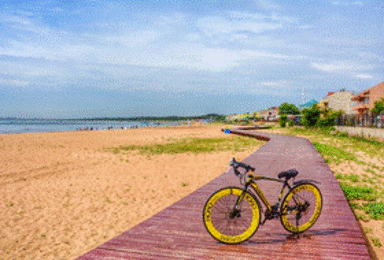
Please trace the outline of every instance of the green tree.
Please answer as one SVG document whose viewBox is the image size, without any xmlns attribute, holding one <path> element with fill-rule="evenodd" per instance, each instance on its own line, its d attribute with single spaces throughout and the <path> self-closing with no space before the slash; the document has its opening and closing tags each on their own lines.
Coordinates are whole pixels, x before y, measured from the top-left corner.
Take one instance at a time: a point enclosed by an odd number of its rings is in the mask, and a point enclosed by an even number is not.
<svg viewBox="0 0 384 260">
<path fill-rule="evenodd" d="M 296 105 L 292 104 L 284 103 L 279 106 L 278 111 L 279 115 L 298 115 L 300 114 L 299 110 Z"/>
<path fill-rule="evenodd" d="M 371 113 L 376 116 L 377 115 L 381 115 L 379 114 L 384 113 L 384 98 L 381 98 L 381 100 L 378 100 L 374 102 L 374 108 L 372 108 Z"/>
<path fill-rule="evenodd" d="M 321 112 L 317 104 L 314 104 L 311 108 L 307 108 L 302 111 L 303 116 L 302 119 L 302 124 L 307 127 L 312 127 L 316 126 L 318 121 L 319 121 Z"/>
</svg>

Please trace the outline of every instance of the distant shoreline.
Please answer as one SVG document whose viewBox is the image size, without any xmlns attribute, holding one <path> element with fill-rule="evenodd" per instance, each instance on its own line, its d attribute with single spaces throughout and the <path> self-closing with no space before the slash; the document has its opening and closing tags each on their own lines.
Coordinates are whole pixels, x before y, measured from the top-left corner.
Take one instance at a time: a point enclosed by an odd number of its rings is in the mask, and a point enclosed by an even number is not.
<svg viewBox="0 0 384 260">
<path fill-rule="evenodd" d="M 78 120 L 70 119 L 72 120 L 58 119 L 4 119 L 0 121 L 0 134 L 19 134 L 28 133 L 51 132 L 83 131 L 122 129 L 131 129 L 151 127 L 162 127 L 180 125 L 185 123 L 181 121 L 120 121 L 98 120 Z"/>
<path fill-rule="evenodd" d="M 226 115 L 212 114 L 206 114 L 208 115 L 192 116 L 151 116 L 129 117 L 103 117 L 81 118 L 28 118 L 6 117 L 0 117 L 0 120 L 40 120 L 63 121 L 166 121 L 170 122 L 175 121 L 200 120 L 220 120 L 225 119 Z"/>
</svg>

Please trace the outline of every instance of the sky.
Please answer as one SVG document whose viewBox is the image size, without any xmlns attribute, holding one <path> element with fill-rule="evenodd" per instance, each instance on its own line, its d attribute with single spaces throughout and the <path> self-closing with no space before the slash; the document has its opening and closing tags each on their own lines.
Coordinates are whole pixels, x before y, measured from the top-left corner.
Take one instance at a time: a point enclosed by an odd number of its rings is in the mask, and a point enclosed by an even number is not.
<svg viewBox="0 0 384 260">
<path fill-rule="evenodd" d="M 265 1 L 249 0 L 240 1 L 228 0 L 77 0 L 72 1 L 56 0 L 1 0 L 0 5 L 0 117 L 39 118 L 70 118 L 203 115 L 213 113 L 224 115 L 257 111 L 281 104 L 285 102 L 299 106 L 305 101 L 320 100 L 330 91 L 345 89 L 357 93 L 384 81 L 384 2 L 380 0 L 363 1 L 347 0 Z"/>
</svg>

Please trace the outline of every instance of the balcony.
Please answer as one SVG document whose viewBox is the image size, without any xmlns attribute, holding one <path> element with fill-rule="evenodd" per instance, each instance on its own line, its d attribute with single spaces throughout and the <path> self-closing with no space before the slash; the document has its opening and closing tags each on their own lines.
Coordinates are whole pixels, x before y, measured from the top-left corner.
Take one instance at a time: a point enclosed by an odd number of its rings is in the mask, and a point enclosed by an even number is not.
<svg viewBox="0 0 384 260">
<path fill-rule="evenodd" d="M 370 95 L 370 91 L 368 90 L 365 91 L 360 93 L 356 95 L 351 98 L 352 101 L 363 101 L 367 99 L 369 100 Z"/>
<path fill-rule="evenodd" d="M 353 110 L 357 111 L 360 114 L 362 114 L 368 111 L 369 111 L 369 104 L 361 103 L 358 104 L 353 107 Z"/>
</svg>

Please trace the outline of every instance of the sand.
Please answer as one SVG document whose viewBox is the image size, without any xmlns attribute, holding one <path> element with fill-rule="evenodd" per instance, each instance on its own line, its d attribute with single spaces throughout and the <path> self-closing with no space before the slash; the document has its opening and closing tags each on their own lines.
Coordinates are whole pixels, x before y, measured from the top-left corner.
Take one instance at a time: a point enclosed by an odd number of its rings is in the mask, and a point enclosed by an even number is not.
<svg viewBox="0 0 384 260">
<path fill-rule="evenodd" d="M 219 130 L 224 126 L 214 125 L 195 125 L 190 127 L 151 128 L 139 129 L 44 133 L 0 135 L 0 216 L 0 259 L 73 259 L 83 254 L 134 226 L 189 194 L 225 172 L 227 164 L 232 157 L 242 160 L 259 147 L 253 147 L 246 151 L 235 153 L 230 151 L 222 152 L 194 154 L 184 154 L 141 155 L 136 152 L 114 153 L 112 148 L 122 145 L 162 143 L 172 138 L 199 137 L 229 137 Z"/>
</svg>

